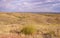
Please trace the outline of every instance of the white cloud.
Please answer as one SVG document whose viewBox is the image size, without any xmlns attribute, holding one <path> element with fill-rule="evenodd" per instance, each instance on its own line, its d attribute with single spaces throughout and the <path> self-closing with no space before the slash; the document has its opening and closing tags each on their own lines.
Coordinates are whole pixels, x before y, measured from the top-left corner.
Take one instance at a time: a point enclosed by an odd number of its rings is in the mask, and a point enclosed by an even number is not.
<svg viewBox="0 0 60 38">
<path fill-rule="evenodd" d="M 53 11 L 53 8 L 59 5 L 60 5 L 60 4 L 56 3 L 57 4 L 52 4 L 53 2 L 60 1 L 60 0 L 45 0 L 43 3 L 42 1 L 36 2 L 30 3 L 32 2 L 28 2 L 28 0 L 8 0 L 3 0 L 2 5 L 1 3 L 0 7 L 2 7 L 7 10 L 9 9 L 10 12 L 10 10 L 21 11 L 37 11 L 37 12 L 45 10 L 43 11 Z M 49 2 L 52 2 L 50 5 Z M 29 0 L 29 1 L 33 1 L 31 0 Z M 37 1 L 38 1 L 39 0 L 37 0 Z M 48 4 L 45 4 L 46 3 Z"/>
<path fill-rule="evenodd" d="M 46 0 L 46 2 L 52 2 L 56 0 L 54 0 Z"/>
<path fill-rule="evenodd" d="M 4 6 L 6 9 L 15 9 L 17 7 L 11 4 L 8 4 Z"/>
</svg>

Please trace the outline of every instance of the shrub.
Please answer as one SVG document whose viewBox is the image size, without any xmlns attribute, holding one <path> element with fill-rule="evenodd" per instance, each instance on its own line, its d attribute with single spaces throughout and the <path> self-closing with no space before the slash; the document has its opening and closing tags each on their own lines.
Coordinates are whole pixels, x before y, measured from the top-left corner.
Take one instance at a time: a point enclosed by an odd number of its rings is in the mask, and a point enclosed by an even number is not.
<svg viewBox="0 0 60 38">
<path fill-rule="evenodd" d="M 33 26 L 28 26 L 24 27 L 21 31 L 21 33 L 27 34 L 30 35 L 28 34 L 33 34 L 36 30 Z"/>
</svg>

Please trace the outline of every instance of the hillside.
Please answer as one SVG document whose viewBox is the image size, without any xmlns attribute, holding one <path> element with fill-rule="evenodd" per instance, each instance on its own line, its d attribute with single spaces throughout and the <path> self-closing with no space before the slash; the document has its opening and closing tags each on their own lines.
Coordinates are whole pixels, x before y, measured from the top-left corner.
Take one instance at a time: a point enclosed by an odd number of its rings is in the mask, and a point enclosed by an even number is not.
<svg viewBox="0 0 60 38">
<path fill-rule="evenodd" d="M 60 38 L 60 14 L 43 14 L 29 13 L 0 13 L 0 34 L 7 34 L 13 33 L 11 32 L 12 30 L 14 35 L 15 32 L 13 31 L 15 30 L 19 31 L 20 30 L 25 26 L 28 25 L 32 25 L 36 27 L 36 28 L 39 32 L 40 34 L 44 33 L 43 34 L 47 33 L 51 31 L 51 33 L 55 35 L 54 37 L 53 35 L 53 38 L 57 37 L 55 38 Z M 41 38 L 42 38 L 41 34 L 39 37 L 41 36 Z M 41 32 L 43 33 L 40 33 Z"/>
</svg>

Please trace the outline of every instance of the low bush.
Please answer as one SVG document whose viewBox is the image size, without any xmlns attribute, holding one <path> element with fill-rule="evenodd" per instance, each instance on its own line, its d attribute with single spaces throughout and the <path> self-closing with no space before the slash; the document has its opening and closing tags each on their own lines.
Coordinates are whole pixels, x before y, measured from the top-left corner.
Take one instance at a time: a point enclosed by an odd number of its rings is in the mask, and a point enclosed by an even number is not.
<svg viewBox="0 0 60 38">
<path fill-rule="evenodd" d="M 28 26 L 24 27 L 21 31 L 21 33 L 27 34 L 30 35 L 28 34 L 33 34 L 36 30 L 33 26 Z"/>
</svg>

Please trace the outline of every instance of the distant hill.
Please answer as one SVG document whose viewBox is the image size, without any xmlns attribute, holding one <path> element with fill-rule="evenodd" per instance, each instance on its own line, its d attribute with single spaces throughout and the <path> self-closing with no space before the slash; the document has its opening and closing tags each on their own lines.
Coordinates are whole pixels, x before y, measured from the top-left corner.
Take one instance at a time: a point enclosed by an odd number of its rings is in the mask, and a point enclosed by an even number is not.
<svg viewBox="0 0 60 38">
<path fill-rule="evenodd" d="M 60 14 L 40 14 L 36 13 L 38 14 L 30 13 L 0 13 L 0 24 L 20 24 L 24 22 L 26 23 L 29 22 L 30 24 L 30 22 L 39 24 L 43 23 L 44 24 L 60 24 Z"/>
</svg>

